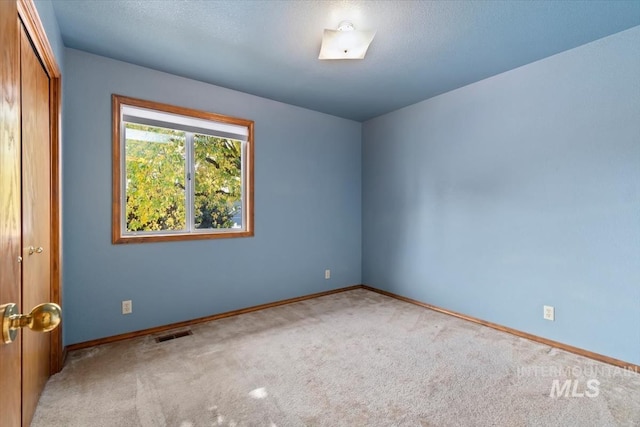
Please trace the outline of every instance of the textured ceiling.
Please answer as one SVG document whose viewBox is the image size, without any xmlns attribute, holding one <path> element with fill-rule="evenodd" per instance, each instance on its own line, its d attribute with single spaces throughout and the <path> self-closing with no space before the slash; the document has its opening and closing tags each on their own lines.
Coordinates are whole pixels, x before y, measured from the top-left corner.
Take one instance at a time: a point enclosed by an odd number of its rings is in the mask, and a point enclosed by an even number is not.
<svg viewBox="0 0 640 427">
<path fill-rule="evenodd" d="M 53 5 L 66 46 L 338 116 L 361 121 L 374 117 L 640 24 L 640 1 L 268 1 L 173 1 L 135 0 L 88 1 L 54 0 Z M 317 60 L 323 28 L 336 28 L 341 20 L 351 20 L 358 29 L 376 29 L 377 34 L 364 60 L 338 61 Z"/>
</svg>

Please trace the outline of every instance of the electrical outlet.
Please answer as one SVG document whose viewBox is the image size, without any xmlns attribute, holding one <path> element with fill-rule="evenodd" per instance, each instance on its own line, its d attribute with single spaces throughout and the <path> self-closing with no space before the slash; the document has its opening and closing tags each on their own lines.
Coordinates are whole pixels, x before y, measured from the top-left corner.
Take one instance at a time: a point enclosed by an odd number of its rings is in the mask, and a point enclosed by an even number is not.
<svg viewBox="0 0 640 427">
<path fill-rule="evenodd" d="M 543 315 L 544 319 L 552 321 L 556 320 L 555 319 L 555 311 L 553 306 L 545 306 L 547 305 L 543 306 Z"/>
<path fill-rule="evenodd" d="M 124 300 L 126 301 L 122 301 L 122 314 L 131 314 L 132 312 L 132 301 L 130 300 Z"/>
<path fill-rule="evenodd" d="M 330 279 L 331 275 L 331 271 L 328 269 L 326 269 L 325 272 L 325 279 Z"/>
</svg>

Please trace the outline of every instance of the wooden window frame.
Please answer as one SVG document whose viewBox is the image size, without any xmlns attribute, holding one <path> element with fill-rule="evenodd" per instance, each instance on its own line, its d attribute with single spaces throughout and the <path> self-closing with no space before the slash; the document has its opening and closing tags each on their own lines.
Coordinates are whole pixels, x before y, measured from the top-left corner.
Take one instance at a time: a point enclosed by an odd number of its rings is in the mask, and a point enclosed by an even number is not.
<svg viewBox="0 0 640 427">
<path fill-rule="evenodd" d="M 113 94 L 112 99 L 112 220 L 112 244 L 179 241 L 249 237 L 254 236 L 254 122 L 250 120 L 232 117 L 214 113 Z M 132 235 L 123 233 L 122 213 L 123 205 L 122 172 L 122 162 L 121 113 L 123 105 L 148 109 L 173 114 L 246 127 L 248 131 L 243 167 L 244 181 L 242 210 L 246 213 L 244 228 L 239 230 L 227 229 L 223 231 L 212 229 L 208 232 L 173 232 L 165 234 L 140 234 Z"/>
</svg>

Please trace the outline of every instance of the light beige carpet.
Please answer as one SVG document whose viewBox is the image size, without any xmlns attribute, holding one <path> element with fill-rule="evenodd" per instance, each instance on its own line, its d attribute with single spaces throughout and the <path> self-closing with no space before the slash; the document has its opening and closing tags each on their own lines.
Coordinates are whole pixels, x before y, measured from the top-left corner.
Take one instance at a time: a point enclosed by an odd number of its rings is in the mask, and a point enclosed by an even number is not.
<svg viewBox="0 0 640 427">
<path fill-rule="evenodd" d="M 71 353 L 63 370 L 49 380 L 34 418 L 32 426 L 177 426 L 511 426 L 640 426 L 640 375 L 631 373 L 365 290 L 355 290 L 193 326 L 193 335 L 157 344 L 151 336 L 92 348 Z M 567 379 L 572 381 L 559 398 L 549 396 L 555 386 L 555 396 Z"/>
</svg>

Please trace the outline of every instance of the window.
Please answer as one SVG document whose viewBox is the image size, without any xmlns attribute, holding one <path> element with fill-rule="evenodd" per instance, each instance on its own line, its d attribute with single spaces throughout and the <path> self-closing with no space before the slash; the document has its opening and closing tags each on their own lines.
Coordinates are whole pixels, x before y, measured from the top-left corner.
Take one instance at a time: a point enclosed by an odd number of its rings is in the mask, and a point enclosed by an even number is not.
<svg viewBox="0 0 640 427">
<path fill-rule="evenodd" d="M 241 237 L 253 236 L 253 121 L 130 98 L 113 94 L 113 187 L 112 242 L 119 243 Z"/>
</svg>

